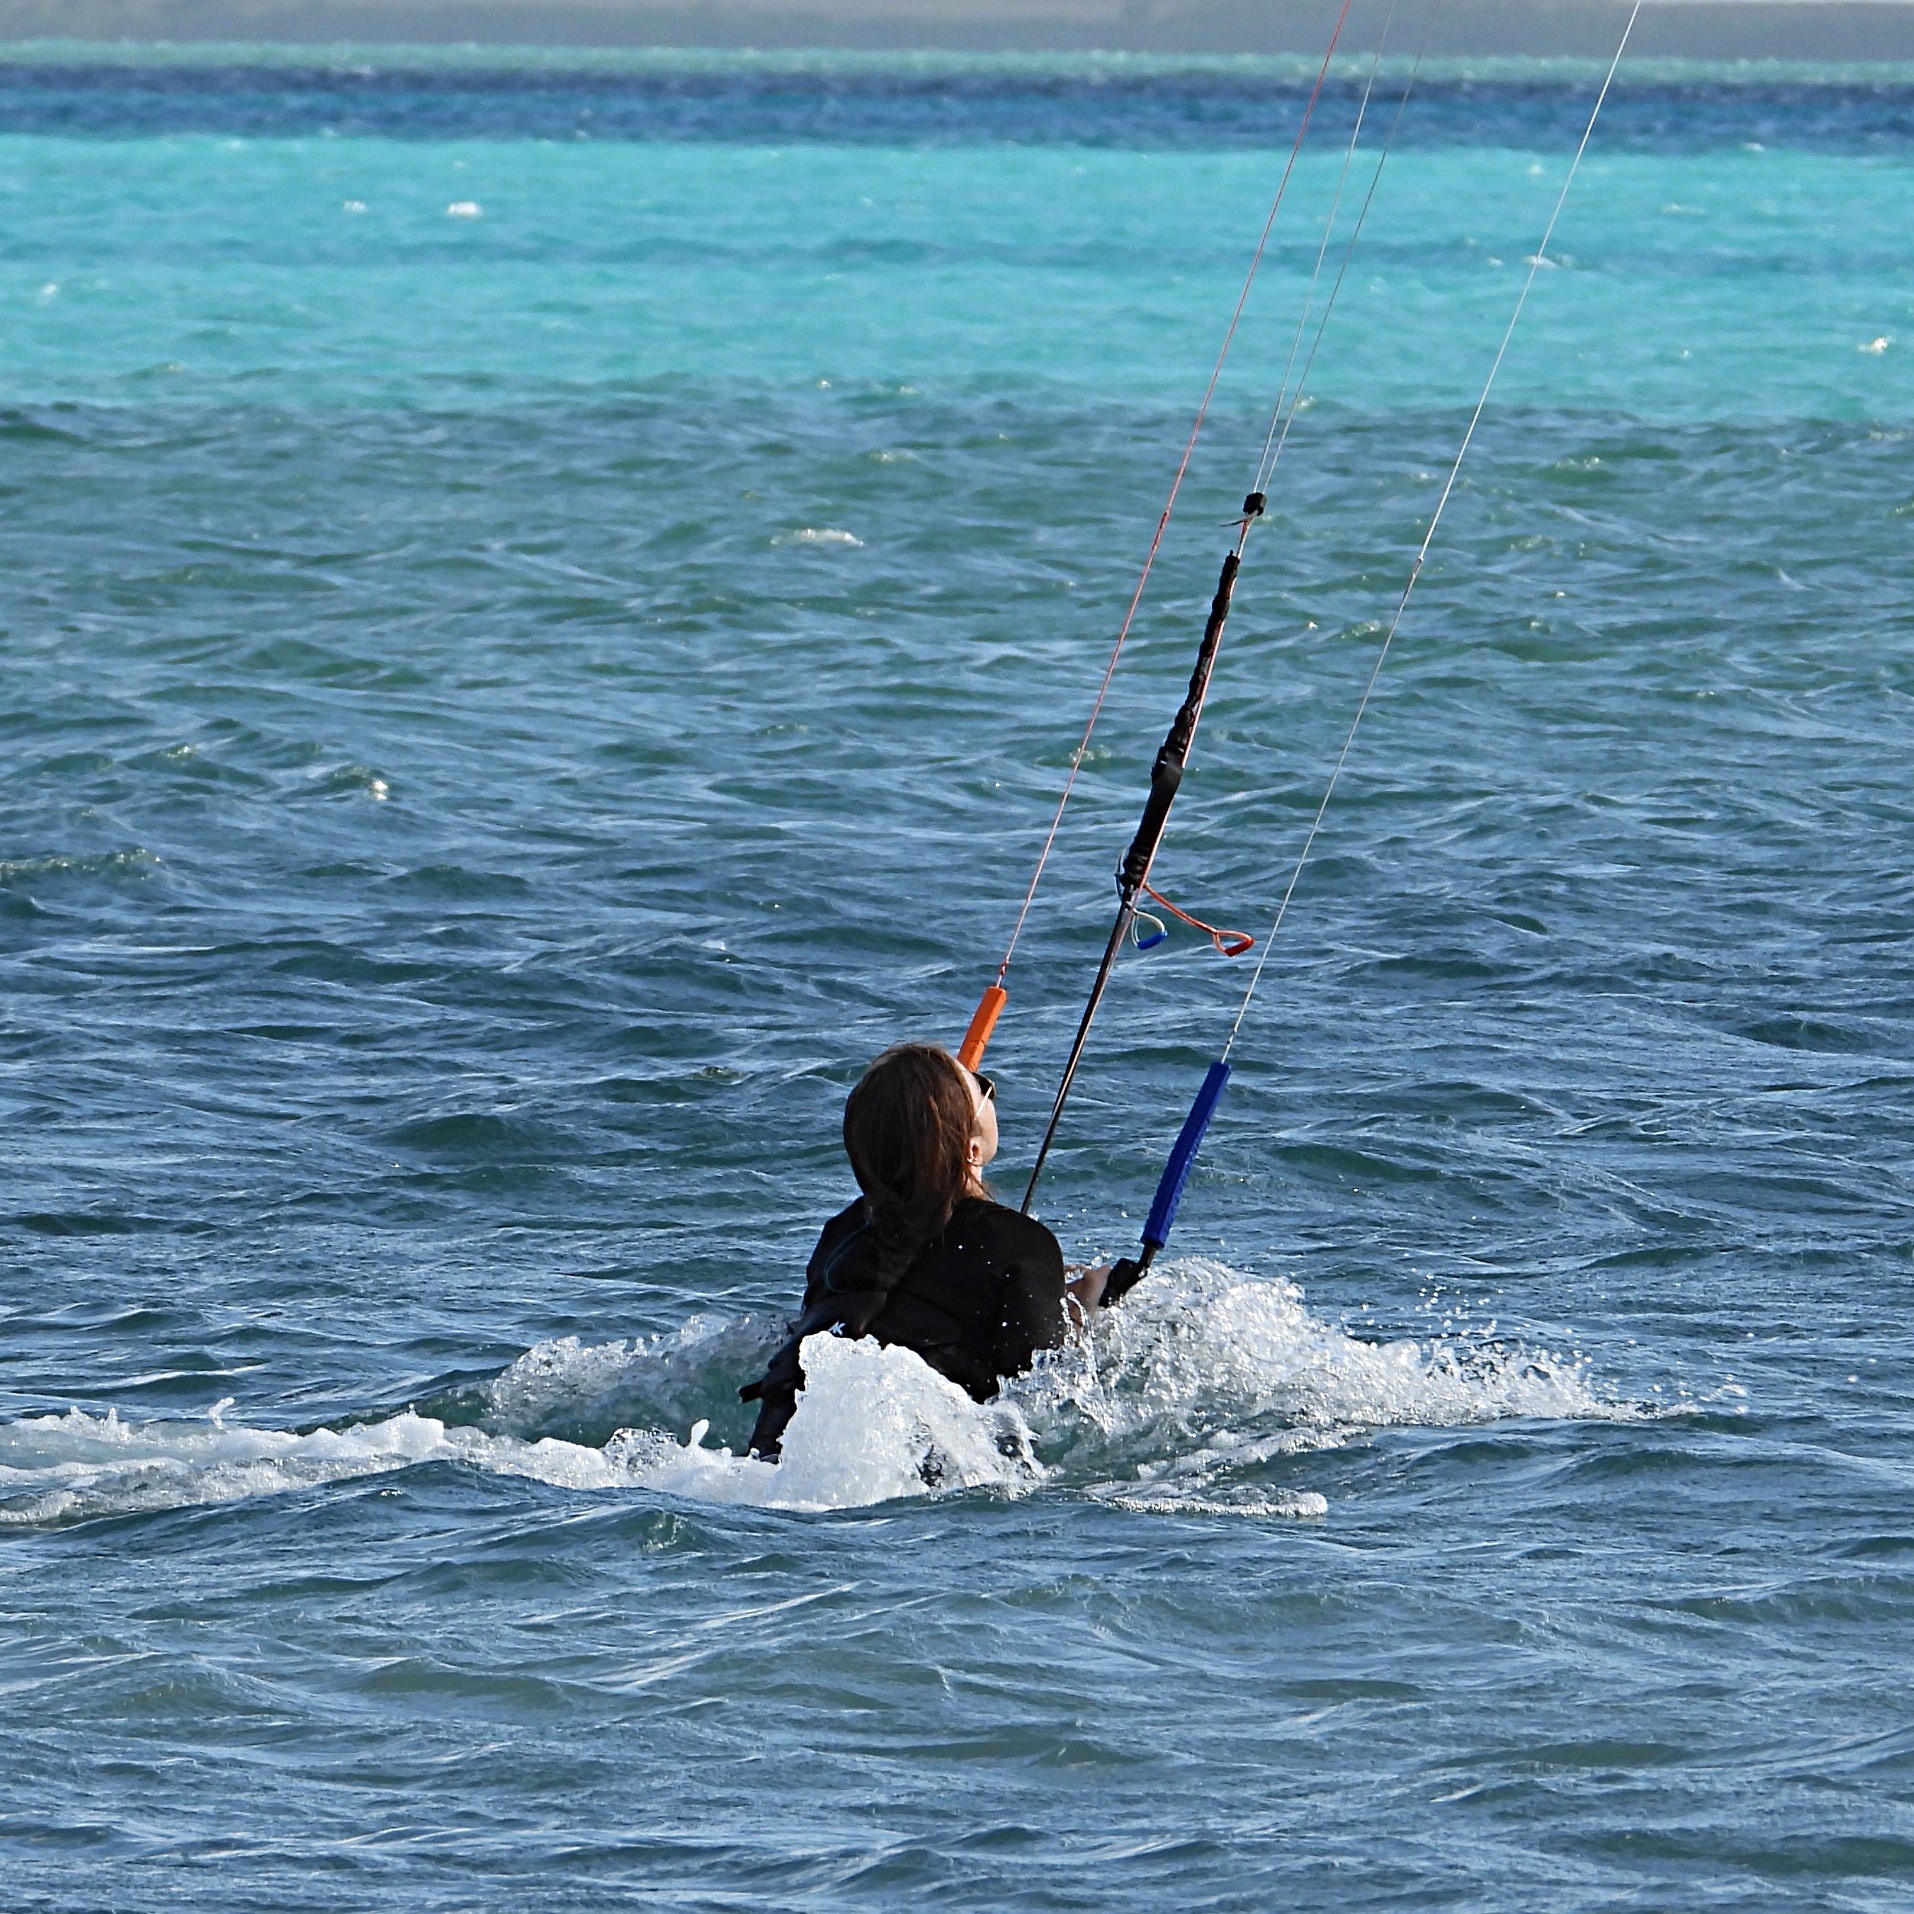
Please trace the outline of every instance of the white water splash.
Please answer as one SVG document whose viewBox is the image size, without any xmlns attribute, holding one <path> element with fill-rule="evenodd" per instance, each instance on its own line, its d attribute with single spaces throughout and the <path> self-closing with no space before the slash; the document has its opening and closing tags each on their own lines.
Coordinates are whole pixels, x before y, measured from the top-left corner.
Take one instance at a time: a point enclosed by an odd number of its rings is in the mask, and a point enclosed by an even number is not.
<svg viewBox="0 0 1914 1914">
<path fill-rule="evenodd" d="M 1060 1392 L 1106 1436 L 1127 1436 L 1166 1422 L 1192 1431 L 1223 1418 L 1279 1416 L 1302 1429 L 1328 1433 L 1392 1426 L 1459 1426 L 1512 1418 L 1607 1419 L 1628 1411 L 1595 1388 L 1585 1364 L 1530 1350 L 1440 1338 L 1372 1343 L 1309 1311 L 1299 1287 L 1279 1278 L 1251 1277 L 1210 1259 L 1194 1258 L 1167 1266 L 1104 1317 L 1088 1342 L 1052 1358 L 1011 1392 L 1037 1401 Z"/>
<path fill-rule="evenodd" d="M 1030 1450 L 1028 1429 L 1015 1408 L 1002 1402 L 979 1406 L 910 1351 L 822 1334 L 805 1339 L 802 1358 L 808 1384 L 783 1440 L 781 1464 L 773 1465 L 702 1447 L 703 1423 L 683 1446 L 660 1434 L 622 1433 L 611 1442 L 636 1483 L 691 1498 L 808 1510 L 857 1507 L 931 1492 L 986 1488 L 1014 1495 L 1035 1486 L 1045 1473 Z"/>
<path fill-rule="evenodd" d="M 75 1409 L 63 1416 L 22 1419 L 0 1427 L 0 1525 L 20 1526 L 235 1500 L 408 1466 L 434 1457 L 444 1440 L 443 1425 L 409 1413 L 369 1427 L 301 1435 L 231 1426 L 222 1417 L 201 1422 L 126 1423 L 110 1410 L 103 1418 Z"/>
<path fill-rule="evenodd" d="M 686 1320 L 676 1331 L 627 1342 L 587 1345 L 575 1336 L 539 1343 L 485 1385 L 483 1392 L 495 1418 L 506 1427 L 527 1428 L 605 1396 L 622 1386 L 635 1370 L 669 1365 L 675 1357 L 696 1352 L 731 1326 L 726 1320 L 699 1312 Z"/>
<path fill-rule="evenodd" d="M 802 544 L 862 548 L 864 541 L 848 530 L 828 527 L 805 527 L 774 536 L 772 545 Z"/>
<path fill-rule="evenodd" d="M 132 1424 L 79 1411 L 0 1424 L 0 1526 L 33 1526 L 281 1493 L 443 1461 L 579 1491 L 648 1491 L 703 1501 L 817 1512 L 971 1489 L 1014 1497 L 1041 1486 L 1153 1513 L 1309 1516 L 1326 1510 L 1321 1494 L 1270 1485 L 1267 1470 L 1387 1425 L 1465 1426 L 1510 1418 L 1616 1419 L 1640 1413 L 1597 1390 L 1582 1364 L 1494 1344 L 1362 1340 L 1308 1310 L 1295 1286 L 1199 1259 L 1166 1266 L 1083 1340 L 1046 1356 L 993 1403 L 980 1406 L 908 1351 L 820 1334 L 803 1348 L 807 1383 L 776 1467 L 707 1443 L 709 1419 L 697 1415 L 683 1441 L 659 1427 L 621 1427 L 601 1445 L 536 1433 L 556 1421 L 637 1406 L 669 1421 L 678 1402 L 711 1404 L 764 1354 L 766 1324 L 702 1314 L 659 1337 L 591 1346 L 571 1337 L 539 1345 L 482 1388 L 485 1427 L 461 1426 L 413 1410 L 363 1425 L 301 1433 L 237 1426 L 222 1410 L 205 1421 Z"/>
<path fill-rule="evenodd" d="M 1031 1424 L 1036 1452 L 1073 1477 L 1096 1471 L 1085 1492 L 1127 1507 L 1167 1512 L 1314 1515 L 1328 1506 L 1316 1492 L 1273 1490 L 1257 1476 L 1266 1464 L 1311 1451 L 1335 1448 L 1383 1427 L 1459 1427 L 1511 1419 L 1614 1420 L 1639 1413 L 1596 1387 L 1585 1364 L 1518 1347 L 1451 1339 L 1368 1341 L 1309 1311 L 1299 1288 L 1283 1279 L 1248 1276 L 1212 1259 L 1194 1258 L 1164 1266 L 1118 1308 L 1099 1318 L 1094 1335 L 1046 1357 L 1004 1392 Z"/>
<path fill-rule="evenodd" d="M 1041 1478 L 1020 1417 L 998 1404 L 982 1408 L 907 1351 L 825 1335 L 808 1340 L 804 1356 L 811 1384 L 787 1433 L 781 1466 L 703 1446 L 710 1424 L 700 1420 L 683 1443 L 660 1431 L 619 1430 L 602 1448 L 548 1437 L 534 1440 L 448 1424 L 410 1410 L 376 1423 L 304 1434 L 235 1426 L 220 1415 L 201 1422 L 129 1423 L 80 1411 L 0 1425 L 0 1526 L 25 1526 L 238 1500 L 445 1461 L 576 1490 L 649 1489 L 696 1499 L 811 1511 L 861 1506 L 932 1491 L 987 1487 L 1014 1493 Z M 594 1347 L 544 1345 L 514 1367 L 520 1400 L 533 1385 L 525 1363 L 534 1361 L 555 1392 L 603 1378 L 631 1354 L 622 1344 Z"/>
</svg>

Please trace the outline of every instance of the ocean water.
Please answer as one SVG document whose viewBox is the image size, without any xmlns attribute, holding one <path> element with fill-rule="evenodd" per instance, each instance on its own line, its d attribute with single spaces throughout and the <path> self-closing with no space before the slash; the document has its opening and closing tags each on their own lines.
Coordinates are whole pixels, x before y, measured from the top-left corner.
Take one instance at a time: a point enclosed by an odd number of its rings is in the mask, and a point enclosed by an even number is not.
<svg viewBox="0 0 1914 1914">
<path fill-rule="evenodd" d="M 996 962 L 1304 97 L 1295 64 L 100 54 L 40 47 L 0 69 L 0 1083 L 6 1156 L 0 1358 L 0 1905 L 37 1909 L 1002 1908 L 1904 1909 L 1914 1897 L 1914 1337 L 1914 786 L 1914 75 L 1624 68 L 1259 996 L 1167 1266 L 1104 1324 L 980 1410 L 902 1353 L 823 1340 L 781 1470 L 740 1460 L 743 1381 L 777 1336 L 819 1221 L 847 1198 L 837 1112 L 867 1058 L 903 1036 L 955 1039 Z M 1378 188 L 1252 554 L 1158 881 L 1199 914 L 1265 928 L 1589 107 L 1581 68 L 1430 71 Z M 994 1052 L 1013 1200 L 1106 924 L 1111 885 L 1294 334 L 1363 73 L 1338 70 L 1022 947 Z M 1123 1252 L 1245 975 L 1183 931 L 1122 965 L 1038 1207 L 1075 1257 Z"/>
</svg>

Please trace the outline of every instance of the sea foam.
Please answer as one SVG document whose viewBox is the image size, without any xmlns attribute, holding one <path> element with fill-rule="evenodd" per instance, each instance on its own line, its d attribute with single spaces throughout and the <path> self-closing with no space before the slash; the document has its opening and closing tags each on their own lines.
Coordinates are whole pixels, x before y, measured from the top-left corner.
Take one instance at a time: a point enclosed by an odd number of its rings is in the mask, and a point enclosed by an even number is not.
<svg viewBox="0 0 1914 1914">
<path fill-rule="evenodd" d="M 1141 1509 L 1198 1514 L 1313 1515 L 1327 1507 L 1320 1493 L 1284 1481 L 1307 1455 L 1388 1426 L 1477 1424 L 1510 1418 L 1613 1419 L 1639 1413 L 1596 1386 L 1583 1364 L 1501 1344 L 1444 1338 L 1371 1342 L 1310 1311 L 1295 1285 L 1197 1258 L 1168 1266 L 1084 1337 L 1048 1354 L 990 1404 L 979 1405 L 907 1350 L 820 1334 L 803 1345 L 807 1383 L 775 1467 L 708 1439 L 737 1377 L 755 1367 L 776 1331 L 766 1320 L 701 1314 L 662 1336 L 591 1346 L 571 1337 L 540 1344 L 480 1388 L 476 1422 L 410 1409 L 377 1421 L 300 1433 L 235 1425 L 223 1417 L 138 1424 L 79 1410 L 0 1424 L 0 1525 L 33 1526 L 281 1493 L 443 1461 L 580 1492 L 643 1491 L 702 1501 L 816 1512 L 968 1490 L 1016 1497 L 1040 1488 Z M 598 1441 L 573 1438 L 617 1413 L 633 1418 Z"/>
</svg>

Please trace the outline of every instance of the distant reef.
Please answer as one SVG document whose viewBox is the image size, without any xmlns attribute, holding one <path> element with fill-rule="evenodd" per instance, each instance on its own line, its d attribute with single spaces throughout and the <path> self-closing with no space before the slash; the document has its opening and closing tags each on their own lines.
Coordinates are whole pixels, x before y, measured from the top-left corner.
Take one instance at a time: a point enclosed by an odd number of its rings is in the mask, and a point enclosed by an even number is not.
<svg viewBox="0 0 1914 1914">
<path fill-rule="evenodd" d="M 57 40 L 169 42 L 386 43 L 635 47 L 996 51 L 1095 50 L 1157 54 L 1298 54 L 1322 47 L 1340 0 L 0 0 L 0 41 Z M 1678 58 L 1837 61 L 1914 60 L 1914 0 L 1649 0 L 1632 46 L 1639 54 Z M 1624 0 L 1446 0 L 1435 22 L 1429 50 L 1446 55 L 1595 56 L 1613 49 L 1626 10 Z M 1380 0 L 1358 0 L 1345 45 L 1353 53 L 1372 41 L 1387 10 Z"/>
</svg>

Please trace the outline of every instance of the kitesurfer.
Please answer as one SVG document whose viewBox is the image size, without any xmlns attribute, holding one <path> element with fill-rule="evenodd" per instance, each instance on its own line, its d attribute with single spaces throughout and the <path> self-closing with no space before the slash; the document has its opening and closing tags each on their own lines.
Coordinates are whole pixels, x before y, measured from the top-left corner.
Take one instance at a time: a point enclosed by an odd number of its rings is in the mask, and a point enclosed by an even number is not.
<svg viewBox="0 0 1914 1914">
<path fill-rule="evenodd" d="M 1026 1371 L 1038 1351 L 1058 1344 L 1102 1294 L 1103 1270 L 1068 1276 L 1057 1240 L 1041 1223 L 993 1201 L 983 1175 L 999 1146 L 993 1083 L 935 1046 L 911 1042 L 886 1051 L 870 1067 L 846 1101 L 843 1129 L 845 1148 L 862 1196 L 826 1224 L 807 1267 L 802 1313 L 762 1379 L 739 1393 L 762 1404 L 749 1448 L 761 1459 L 775 1460 L 804 1381 L 799 1357 L 804 1337 L 828 1330 L 908 1348 L 979 1402 L 992 1398 L 1006 1378 Z"/>
</svg>

